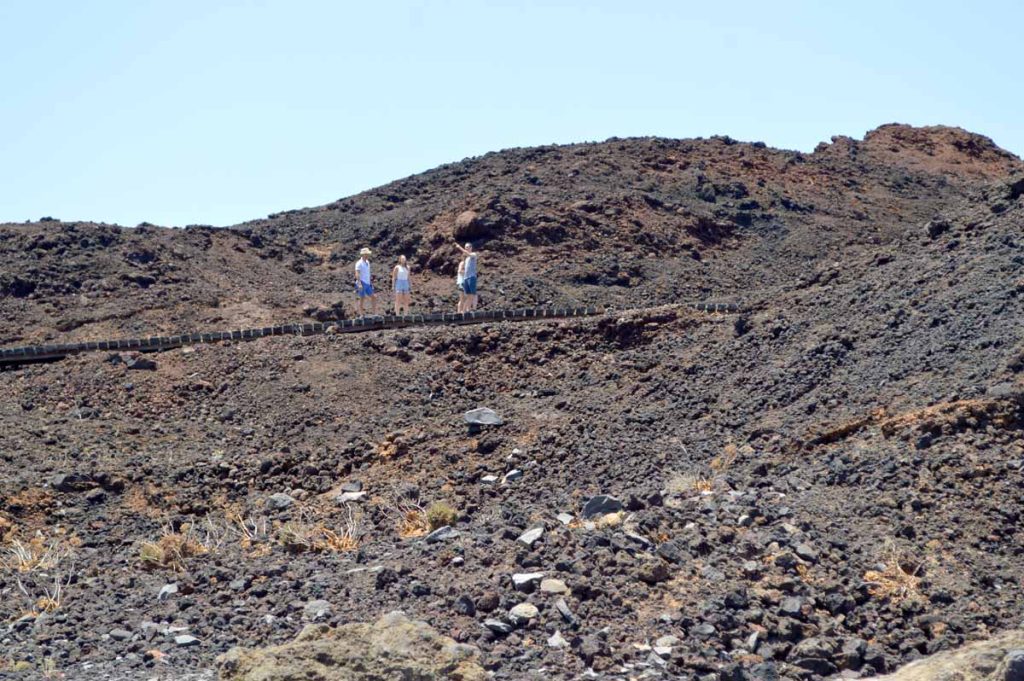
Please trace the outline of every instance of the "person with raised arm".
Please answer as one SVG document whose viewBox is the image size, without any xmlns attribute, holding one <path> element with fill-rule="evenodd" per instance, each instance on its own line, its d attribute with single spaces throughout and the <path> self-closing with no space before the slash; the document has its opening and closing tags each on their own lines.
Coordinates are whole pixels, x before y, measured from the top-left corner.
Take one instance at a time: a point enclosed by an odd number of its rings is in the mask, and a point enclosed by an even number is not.
<svg viewBox="0 0 1024 681">
<path fill-rule="evenodd" d="M 456 240 L 456 247 L 465 255 L 464 266 L 464 271 L 463 290 L 465 297 L 461 312 L 473 311 L 477 308 L 478 297 L 477 290 L 478 258 L 479 254 L 473 248 L 472 244 L 467 242 L 465 246 L 459 245 Z"/>
</svg>

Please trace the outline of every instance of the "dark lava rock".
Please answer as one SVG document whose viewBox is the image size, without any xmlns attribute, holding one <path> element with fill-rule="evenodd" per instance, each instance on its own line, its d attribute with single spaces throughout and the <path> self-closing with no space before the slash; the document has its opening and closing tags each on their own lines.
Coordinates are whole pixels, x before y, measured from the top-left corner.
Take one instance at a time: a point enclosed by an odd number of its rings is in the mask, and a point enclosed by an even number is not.
<svg viewBox="0 0 1024 681">
<path fill-rule="evenodd" d="M 453 610 L 460 615 L 469 616 L 474 616 L 476 613 L 476 607 L 472 598 L 467 595 L 462 595 L 456 599 L 453 605 Z"/>
<path fill-rule="evenodd" d="M 399 582 L 399 576 L 397 572 L 390 568 L 385 568 L 377 572 L 375 580 L 375 587 L 378 591 L 386 588 L 390 585 Z"/>
<path fill-rule="evenodd" d="M 601 494 L 590 498 L 583 507 L 582 514 L 584 518 L 589 519 L 595 517 L 617 512 L 623 509 L 623 505 L 620 500 L 612 496 Z"/>
<path fill-rule="evenodd" d="M 484 593 L 476 602 L 476 608 L 482 612 L 491 612 L 498 608 L 500 604 L 500 595 L 492 591 Z"/>
<path fill-rule="evenodd" d="M 668 580 L 671 576 L 667 565 L 663 562 L 657 562 L 651 561 L 640 566 L 637 570 L 636 575 L 642 581 L 649 584 L 654 584 Z"/>
<path fill-rule="evenodd" d="M 54 477 L 51 483 L 52 487 L 59 492 L 68 493 L 86 491 L 95 488 L 97 485 L 90 476 L 77 473 L 70 473 L 66 474 L 60 474 Z"/>
<path fill-rule="evenodd" d="M 126 363 L 127 370 L 143 370 L 152 371 L 157 369 L 157 363 L 153 360 L 141 356 L 139 357 L 130 358 Z"/>
<path fill-rule="evenodd" d="M 110 638 L 116 641 L 126 641 L 132 638 L 132 633 L 125 629 L 114 629 L 109 632 Z"/>
<path fill-rule="evenodd" d="M 508 635 L 516 628 L 510 623 L 500 620 L 491 618 L 485 620 L 483 624 L 486 628 L 499 635 Z"/>
<path fill-rule="evenodd" d="M 588 665 L 592 665 L 597 657 L 606 657 L 610 654 L 610 650 L 606 641 L 596 636 L 585 636 L 580 641 L 576 652 L 583 660 Z"/>
<path fill-rule="evenodd" d="M 803 599 L 798 597 L 787 597 L 782 602 L 780 608 L 780 612 L 785 615 L 792 617 L 798 617 L 802 615 Z"/>
<path fill-rule="evenodd" d="M 1004 660 L 1005 667 L 1003 679 L 1000 681 L 1024 681 L 1024 650 L 1013 650 L 1008 653 Z"/>
</svg>

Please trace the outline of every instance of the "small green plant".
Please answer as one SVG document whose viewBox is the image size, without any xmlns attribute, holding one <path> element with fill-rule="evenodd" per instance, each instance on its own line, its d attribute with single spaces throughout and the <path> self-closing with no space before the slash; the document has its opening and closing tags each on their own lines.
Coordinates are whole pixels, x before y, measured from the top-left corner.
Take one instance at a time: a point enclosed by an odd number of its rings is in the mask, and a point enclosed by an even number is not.
<svg viewBox="0 0 1024 681">
<path fill-rule="evenodd" d="M 441 527 L 453 525 L 458 520 L 458 512 L 446 502 L 440 501 L 432 504 L 426 509 L 426 517 L 428 526 L 431 532 Z"/>
</svg>

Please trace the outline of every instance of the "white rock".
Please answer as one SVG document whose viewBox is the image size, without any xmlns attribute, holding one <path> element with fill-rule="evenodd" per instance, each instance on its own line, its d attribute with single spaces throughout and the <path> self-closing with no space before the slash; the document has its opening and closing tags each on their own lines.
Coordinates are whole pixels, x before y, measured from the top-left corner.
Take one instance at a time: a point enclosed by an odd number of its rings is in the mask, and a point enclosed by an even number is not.
<svg viewBox="0 0 1024 681">
<path fill-rule="evenodd" d="M 517 541 L 526 545 L 527 546 L 531 546 L 544 534 L 544 527 L 535 527 L 528 530 L 518 537 Z"/>
<path fill-rule="evenodd" d="M 327 600 L 314 600 L 305 604 L 303 611 L 304 618 L 308 620 L 316 621 L 330 617 L 332 613 L 332 606 Z"/>
<path fill-rule="evenodd" d="M 547 643 L 549 647 L 554 648 L 563 648 L 569 645 L 568 641 L 561 635 L 560 631 L 556 631 L 552 636 L 547 639 Z"/>
<path fill-rule="evenodd" d="M 539 590 L 544 593 L 561 594 L 568 593 L 569 590 L 564 581 L 557 579 L 550 578 L 541 580 Z"/>
<path fill-rule="evenodd" d="M 158 594 L 158 600 L 164 600 L 177 593 L 178 593 L 178 588 L 177 583 L 171 583 L 163 586 L 160 590 Z"/>
<path fill-rule="evenodd" d="M 532 589 L 536 583 L 543 579 L 545 573 L 541 572 L 536 572 L 532 573 L 516 573 L 512 575 L 512 578 L 514 586 L 518 591 L 527 591 Z"/>
<path fill-rule="evenodd" d="M 465 422 L 472 425 L 502 425 L 503 419 L 493 410 L 485 407 L 481 407 L 465 412 L 464 417 Z"/>
<path fill-rule="evenodd" d="M 520 603 L 509 610 L 509 616 L 513 623 L 522 624 L 538 617 L 539 613 L 537 607 L 530 603 Z"/>
</svg>

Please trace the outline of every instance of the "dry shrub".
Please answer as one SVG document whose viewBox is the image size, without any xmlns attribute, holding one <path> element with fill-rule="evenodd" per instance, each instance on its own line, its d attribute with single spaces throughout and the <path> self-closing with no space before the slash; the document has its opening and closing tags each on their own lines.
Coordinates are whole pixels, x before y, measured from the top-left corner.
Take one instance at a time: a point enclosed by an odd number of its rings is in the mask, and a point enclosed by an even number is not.
<svg viewBox="0 0 1024 681">
<path fill-rule="evenodd" d="M 288 521 L 277 528 L 275 535 L 276 539 L 289 553 L 301 553 L 313 550 L 316 543 L 316 531 L 312 525 L 298 521 Z"/>
<path fill-rule="evenodd" d="M 922 570 L 922 564 L 918 563 L 912 567 L 908 565 L 909 561 L 902 558 L 899 550 L 893 541 L 888 540 L 883 551 L 884 557 L 883 570 L 867 570 L 864 576 L 864 580 L 867 584 L 869 593 L 874 597 L 899 602 L 907 600 L 919 600 L 921 596 L 919 585 L 921 578 L 918 573 Z"/>
<path fill-rule="evenodd" d="M 14 529 L 4 538 L 6 544 L 0 558 L 0 569 L 10 573 L 11 579 L 28 603 L 23 614 L 33 616 L 57 610 L 62 604 L 66 591 L 75 574 L 73 561 L 76 548 L 81 544 L 79 539 L 58 527 L 54 529 L 54 535 L 48 538 L 39 531 L 26 541 L 16 538 Z"/>
<path fill-rule="evenodd" d="M 140 546 L 139 557 L 143 567 L 147 569 L 164 568 L 170 568 L 176 571 L 184 571 L 187 559 L 199 555 L 207 553 L 209 549 L 201 543 L 194 533 L 194 528 L 190 525 L 182 526 L 182 531 L 174 532 L 165 527 L 159 540 L 143 542 Z"/>
<path fill-rule="evenodd" d="M 422 508 L 418 507 L 404 509 L 401 514 L 399 526 L 399 535 L 403 538 L 412 538 L 422 536 L 429 532 L 429 524 L 426 517 L 426 513 Z"/>
<path fill-rule="evenodd" d="M 710 463 L 710 468 L 715 477 L 719 477 L 727 474 L 735 462 L 738 456 L 738 449 L 735 444 L 729 443 L 724 447 L 721 455 L 714 457 Z"/>
<path fill-rule="evenodd" d="M 698 473 L 685 473 L 673 475 L 666 483 L 666 491 L 671 495 L 683 495 L 691 492 L 706 493 L 710 492 L 721 482 L 731 469 L 738 457 L 739 451 L 736 445 L 731 443 L 724 446 L 722 453 L 711 460 L 705 468 Z"/>
<path fill-rule="evenodd" d="M 269 541 L 268 523 L 266 517 L 258 517 L 251 515 L 247 518 L 243 517 L 240 512 L 235 512 L 230 518 L 239 537 L 241 546 L 244 550 L 248 550 L 265 556 L 269 551 Z"/>
<path fill-rule="evenodd" d="M 430 505 L 426 511 L 426 519 L 429 530 L 432 531 L 441 527 L 453 525 L 458 520 L 458 512 L 446 502 L 440 501 Z"/>
<path fill-rule="evenodd" d="M 65 537 L 59 537 L 48 540 L 41 534 L 37 533 L 27 543 L 13 538 L 5 548 L 6 556 L 2 562 L 3 567 L 16 572 L 25 573 L 54 569 L 66 558 L 72 554 L 74 549 L 72 540 Z"/>
<path fill-rule="evenodd" d="M 74 575 L 74 565 L 65 572 L 61 570 L 55 571 L 52 575 L 52 582 L 40 584 L 40 580 L 34 579 L 30 576 L 23 582 L 21 576 L 15 576 L 15 583 L 18 589 L 32 605 L 24 614 L 32 616 L 37 616 L 42 613 L 49 613 L 58 610 L 63 602 L 67 589 L 70 585 Z M 37 576 L 51 579 L 49 574 L 41 574 Z"/>
<path fill-rule="evenodd" d="M 710 477 L 688 473 L 674 475 L 666 482 L 666 491 L 671 495 L 678 495 L 687 494 L 693 492 L 710 492 L 714 483 Z"/>
<path fill-rule="evenodd" d="M 293 553 L 312 552 L 336 552 L 351 551 L 358 548 L 359 520 L 351 505 L 347 505 L 346 515 L 337 527 L 329 527 L 323 520 L 311 521 L 307 515 L 299 520 L 286 522 L 277 529 L 276 538 L 286 550 Z"/>
</svg>

